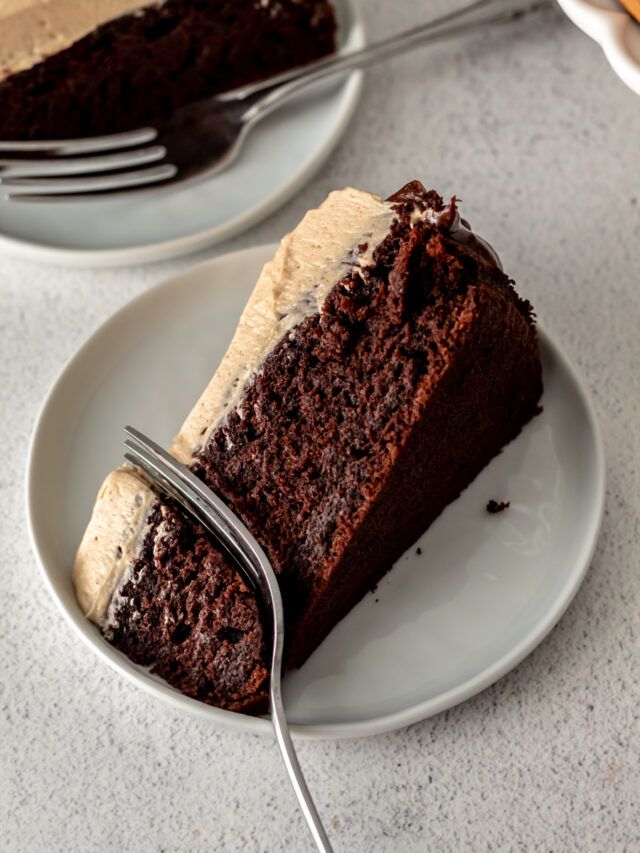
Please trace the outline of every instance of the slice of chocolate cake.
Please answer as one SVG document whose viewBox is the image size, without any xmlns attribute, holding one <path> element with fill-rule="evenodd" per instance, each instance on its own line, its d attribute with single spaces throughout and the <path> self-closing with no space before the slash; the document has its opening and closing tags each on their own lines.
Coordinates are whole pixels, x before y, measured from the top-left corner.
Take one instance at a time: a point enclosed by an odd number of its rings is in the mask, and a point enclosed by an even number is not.
<svg viewBox="0 0 640 853">
<path fill-rule="evenodd" d="M 159 2 L 131 0 L 6 0 L 0 3 L 0 140 L 81 137 L 159 124 L 179 108 L 194 101 L 320 58 L 335 50 L 336 19 L 329 0 L 166 0 Z"/>
<path fill-rule="evenodd" d="M 449 205 L 414 181 L 387 200 L 352 189 L 332 193 L 319 209 L 309 212 L 264 268 L 223 361 L 175 440 L 172 452 L 223 497 L 262 543 L 279 577 L 286 611 L 288 665 L 299 667 L 332 628 L 536 412 L 541 391 L 541 369 L 530 305 L 519 298 L 491 249 L 460 220 L 454 198 Z M 108 476 L 75 561 L 74 578 L 80 604 L 113 644 L 191 696 L 228 708 L 259 711 L 264 705 L 268 680 L 265 646 L 257 604 L 227 558 L 202 530 L 172 506 L 158 499 L 133 470 L 121 469 Z"/>
</svg>

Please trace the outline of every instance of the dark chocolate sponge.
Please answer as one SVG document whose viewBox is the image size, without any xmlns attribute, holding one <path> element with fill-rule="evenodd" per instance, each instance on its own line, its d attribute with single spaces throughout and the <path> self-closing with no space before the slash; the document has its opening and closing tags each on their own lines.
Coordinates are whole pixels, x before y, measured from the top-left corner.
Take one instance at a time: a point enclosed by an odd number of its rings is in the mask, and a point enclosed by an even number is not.
<svg viewBox="0 0 640 853">
<path fill-rule="evenodd" d="M 156 532 L 162 524 L 162 536 L 147 536 L 144 547 L 119 594 L 113 620 L 105 632 L 106 638 L 136 662 L 144 665 L 189 696 L 225 708 L 259 713 L 268 707 L 268 672 L 261 619 L 254 595 L 220 548 L 215 545 L 202 527 L 184 516 L 175 505 L 157 503 L 149 520 L 151 530 Z"/>
</svg>

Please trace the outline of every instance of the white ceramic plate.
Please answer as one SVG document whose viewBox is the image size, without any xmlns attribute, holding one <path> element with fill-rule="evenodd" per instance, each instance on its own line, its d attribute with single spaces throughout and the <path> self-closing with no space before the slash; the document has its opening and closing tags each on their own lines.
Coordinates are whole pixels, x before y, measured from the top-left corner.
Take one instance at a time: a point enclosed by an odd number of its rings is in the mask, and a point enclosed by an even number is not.
<svg viewBox="0 0 640 853">
<path fill-rule="evenodd" d="M 601 46 L 611 66 L 618 75 L 635 93 L 640 94 L 640 27 L 616 0 L 558 0 L 559 4 L 574 23 Z"/>
<path fill-rule="evenodd" d="M 348 125 L 358 100 L 362 84 L 362 72 L 354 72 L 343 84 L 323 89 L 322 93 L 309 94 L 269 116 L 251 132 L 238 160 L 225 172 L 199 184 L 157 192 L 103 200 L 49 204 L 20 204 L 7 202 L 0 191 L 0 251 L 15 256 L 48 263 L 82 266 L 107 266 L 152 262 L 191 253 L 241 232 L 279 207 L 306 183 L 328 156 Z M 340 51 L 352 51 L 364 45 L 364 31 L 361 17 L 353 0 L 339 0 L 335 3 L 339 24 Z"/>
<path fill-rule="evenodd" d="M 514 667 L 552 628 L 573 597 L 588 567 L 600 524 L 604 491 L 603 456 L 594 413 L 584 388 L 558 347 L 542 332 L 545 389 L 544 410 L 444 513 L 380 584 L 335 629 L 302 669 L 285 677 L 286 709 L 295 731 L 306 736 L 359 736 L 401 727 L 449 707 L 477 693 Z M 273 253 L 274 247 L 265 246 L 227 255 L 187 271 L 133 300 L 99 329 L 68 364 L 49 395 L 34 432 L 28 468 L 28 510 L 32 540 L 47 584 L 75 631 L 101 657 L 131 681 L 180 708 L 239 731 L 268 733 L 269 722 L 209 707 L 183 695 L 135 665 L 105 642 L 97 628 L 85 619 L 76 603 L 71 581 L 72 560 L 103 476 L 122 461 L 122 426 L 130 423 L 167 445 L 211 375 L 226 346 L 264 261 Z M 490 498 L 511 500 L 511 507 L 501 515 L 489 516 L 484 507 Z"/>
</svg>

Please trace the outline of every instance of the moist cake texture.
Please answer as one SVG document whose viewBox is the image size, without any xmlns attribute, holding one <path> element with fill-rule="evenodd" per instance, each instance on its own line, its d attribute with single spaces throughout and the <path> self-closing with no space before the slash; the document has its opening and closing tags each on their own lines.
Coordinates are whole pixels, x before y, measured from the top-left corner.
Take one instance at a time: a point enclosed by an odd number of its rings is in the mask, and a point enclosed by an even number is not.
<svg viewBox="0 0 640 853">
<path fill-rule="evenodd" d="M 107 133 L 163 122 L 178 109 L 195 101 L 321 58 L 335 50 L 336 19 L 329 0 L 166 0 L 154 3 L 124 0 L 4 0 L 0 5 L 0 139 L 66 138 Z"/>
<path fill-rule="evenodd" d="M 152 666 L 153 670 L 187 695 L 228 709 L 260 712 L 265 709 L 268 680 L 262 624 L 255 597 L 233 566 L 213 544 L 201 526 L 191 522 L 174 505 L 155 503 L 148 519 L 149 532 L 127 578 L 114 597 L 106 627 L 107 638 L 135 661 Z"/>
<path fill-rule="evenodd" d="M 518 296 L 491 249 L 460 220 L 455 198 L 446 206 L 438 195 L 414 181 L 387 200 L 354 189 L 335 193 L 284 239 L 274 259 L 265 266 L 224 360 L 175 440 L 172 452 L 215 490 L 245 522 L 264 547 L 279 577 L 285 608 L 288 666 L 300 666 L 330 630 L 536 412 L 542 388 L 540 361 L 530 305 Z M 188 694 L 223 707 L 256 712 L 265 707 L 268 683 L 267 649 L 258 606 L 229 560 L 202 530 L 171 505 L 159 500 L 134 472 L 122 470 L 109 475 L 75 561 L 74 576 L 80 604 L 114 644 Z M 119 487 L 124 477 L 131 489 Z"/>
</svg>

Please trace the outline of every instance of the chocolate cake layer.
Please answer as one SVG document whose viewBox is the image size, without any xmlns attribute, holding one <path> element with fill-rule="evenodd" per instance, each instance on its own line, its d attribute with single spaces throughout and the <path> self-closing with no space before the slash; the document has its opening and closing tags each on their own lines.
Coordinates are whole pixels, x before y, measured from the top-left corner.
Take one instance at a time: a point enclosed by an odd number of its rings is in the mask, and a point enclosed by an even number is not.
<svg viewBox="0 0 640 853">
<path fill-rule="evenodd" d="M 149 531 L 143 547 L 113 601 L 106 634 L 107 638 L 137 663 L 151 667 L 152 671 L 189 696 L 233 710 L 261 713 L 268 708 L 268 673 L 260 614 L 253 594 L 220 548 L 215 545 L 201 526 L 189 520 L 174 506 L 156 502 L 148 519 Z"/>
<path fill-rule="evenodd" d="M 317 59 L 334 51 L 336 23 L 333 8 L 327 0 L 167 0 L 106 22 L 71 45 L 0 82 L 0 139 L 66 138 L 106 133 L 161 123 L 186 104 Z M 38 9 L 38 16 L 45 15 L 47 10 Z"/>
<path fill-rule="evenodd" d="M 454 198 L 449 205 L 414 181 L 387 201 L 351 189 L 333 195 L 284 239 L 273 261 L 266 265 L 223 362 L 177 437 L 173 452 L 224 498 L 260 540 L 280 578 L 287 622 L 288 666 L 300 666 L 326 635 L 536 411 L 542 389 L 540 361 L 531 310 L 496 264 L 492 250 L 461 223 Z M 267 651 L 251 596 L 229 562 L 195 524 L 164 507 L 132 472 L 118 471 L 107 480 L 78 553 L 73 575 L 82 607 L 116 645 L 190 695 L 231 709 L 256 711 L 266 697 Z"/>
</svg>

